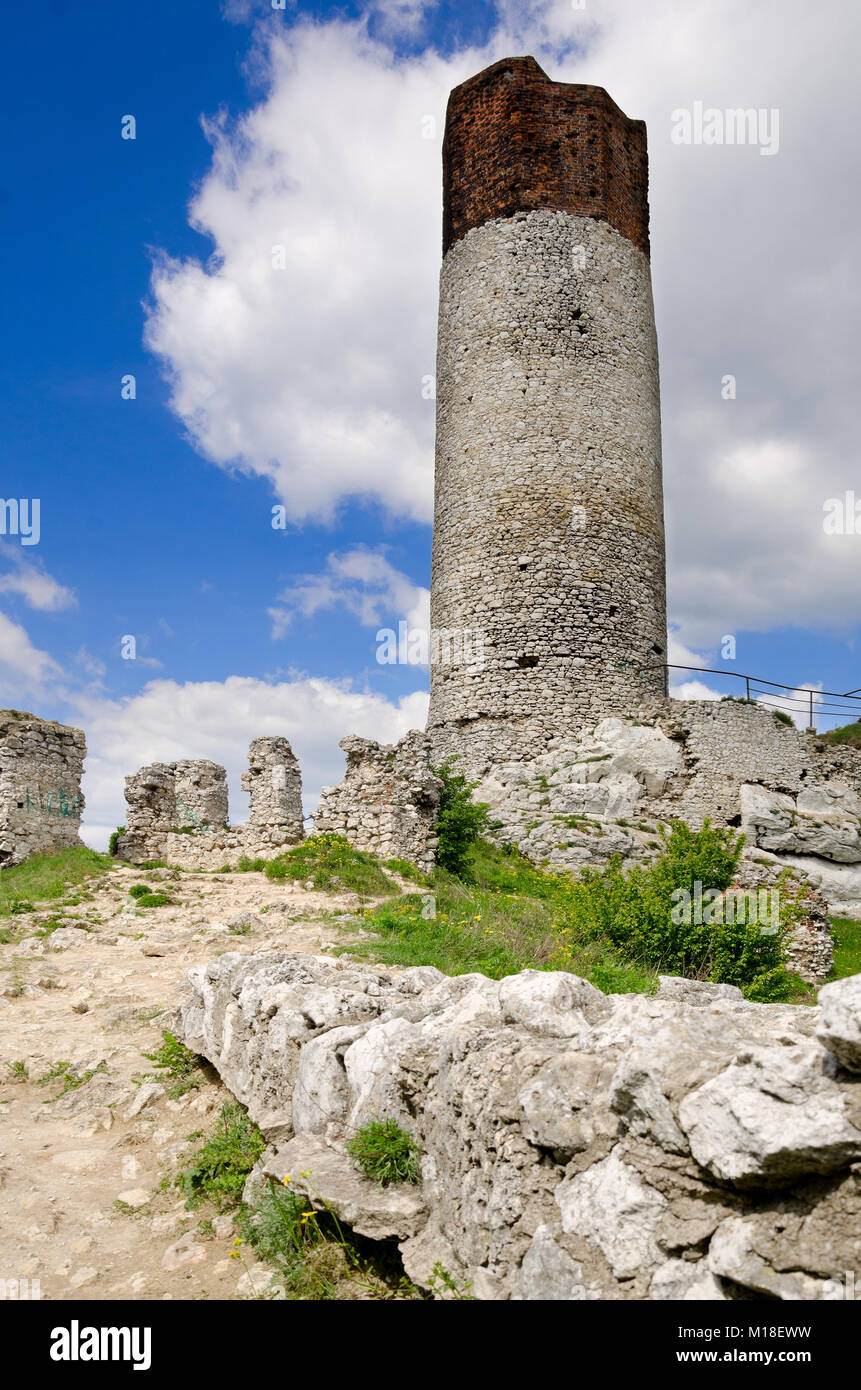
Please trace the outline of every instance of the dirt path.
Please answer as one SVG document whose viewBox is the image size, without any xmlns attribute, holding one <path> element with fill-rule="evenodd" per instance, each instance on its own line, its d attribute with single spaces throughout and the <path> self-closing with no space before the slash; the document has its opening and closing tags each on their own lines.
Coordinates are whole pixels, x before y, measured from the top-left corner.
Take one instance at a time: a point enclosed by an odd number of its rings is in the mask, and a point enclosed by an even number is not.
<svg viewBox="0 0 861 1390">
<path fill-rule="evenodd" d="M 261 874 L 145 874 L 123 866 L 95 883 L 91 899 L 69 908 L 48 907 L 6 923 L 32 933 L 53 914 L 72 925 L 43 937 L 30 935 L 0 946 L 0 1280 L 38 1280 L 42 1299 L 213 1299 L 249 1296 L 253 1291 L 243 1264 L 229 1258 L 234 1234 L 232 1217 L 187 1210 L 178 1191 L 165 1186 L 200 1140 L 188 1136 L 211 1128 L 230 1093 L 212 1081 L 176 1100 L 148 1076 L 154 1065 L 144 1057 L 162 1043 L 163 1014 L 174 1005 L 185 970 L 224 952 L 287 949 L 316 953 L 345 938 L 333 913 L 342 914 L 347 931 L 356 930 L 358 900 L 272 883 Z M 153 878 L 176 899 L 176 906 L 135 908 L 129 886 Z M 64 1073 L 37 1084 L 63 1064 L 92 1078 L 63 1094 Z"/>
</svg>

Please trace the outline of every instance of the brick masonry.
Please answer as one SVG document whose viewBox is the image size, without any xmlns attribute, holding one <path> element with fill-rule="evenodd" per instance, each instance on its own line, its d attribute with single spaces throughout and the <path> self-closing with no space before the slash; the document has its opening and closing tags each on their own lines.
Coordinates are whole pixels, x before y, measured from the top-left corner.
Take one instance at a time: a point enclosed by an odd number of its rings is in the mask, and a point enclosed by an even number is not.
<svg viewBox="0 0 861 1390">
<path fill-rule="evenodd" d="M 443 254 L 472 228 L 525 211 L 555 209 L 607 222 L 649 256 L 648 165 L 645 122 L 628 118 L 601 87 L 552 82 L 531 56 L 503 59 L 454 89 L 449 99 L 443 149 Z"/>
</svg>

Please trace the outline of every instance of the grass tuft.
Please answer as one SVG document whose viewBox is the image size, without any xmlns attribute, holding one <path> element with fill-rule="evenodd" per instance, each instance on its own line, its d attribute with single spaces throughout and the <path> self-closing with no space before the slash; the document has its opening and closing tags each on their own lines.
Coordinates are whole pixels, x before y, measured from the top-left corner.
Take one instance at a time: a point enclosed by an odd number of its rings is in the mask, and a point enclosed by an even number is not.
<svg viewBox="0 0 861 1390">
<path fill-rule="evenodd" d="M 420 1148 L 414 1137 L 405 1131 L 392 1119 L 370 1121 L 360 1128 L 347 1144 L 347 1151 L 363 1174 L 382 1187 L 395 1183 L 421 1183 Z"/>
<path fill-rule="evenodd" d="M 204 1079 L 203 1068 L 206 1062 L 186 1046 L 168 1031 L 162 1031 L 162 1043 L 153 1054 L 142 1054 L 154 1064 L 153 1078 L 159 1080 L 170 1081 L 174 1084 L 167 1087 L 167 1094 L 170 1099 L 178 1099 L 200 1085 Z"/>
<path fill-rule="evenodd" d="M 263 1152 L 264 1142 L 261 1133 L 238 1103 L 228 1103 L 223 1107 L 215 1130 L 196 1153 L 190 1166 L 179 1174 L 176 1182 L 186 1197 L 186 1207 L 190 1209 L 207 1200 L 222 1211 L 239 1206 L 246 1178 Z"/>
<path fill-rule="evenodd" d="M 353 848 L 345 837 L 333 834 L 322 834 L 308 838 L 298 845 L 268 862 L 265 870 L 267 878 L 274 880 L 312 881 L 315 889 L 331 891 L 351 891 L 364 896 L 379 896 L 392 893 L 396 887 L 374 856 Z"/>
<path fill-rule="evenodd" d="M 852 919 L 836 917 L 831 920 L 834 949 L 834 967 L 828 980 L 835 980 L 861 973 L 861 922 Z"/>
</svg>

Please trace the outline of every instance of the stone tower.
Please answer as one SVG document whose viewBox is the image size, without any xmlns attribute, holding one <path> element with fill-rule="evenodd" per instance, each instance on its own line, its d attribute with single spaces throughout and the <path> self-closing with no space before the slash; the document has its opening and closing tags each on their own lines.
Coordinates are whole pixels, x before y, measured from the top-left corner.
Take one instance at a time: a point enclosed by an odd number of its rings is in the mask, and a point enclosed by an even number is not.
<svg viewBox="0 0 861 1390">
<path fill-rule="evenodd" d="M 501 60 L 451 92 L 443 148 L 444 217 L 438 336 L 435 508 L 431 594 L 432 655 L 429 730 L 436 757 L 459 751 L 474 773 L 491 761 L 531 754 L 602 715 L 629 711 L 666 694 L 666 606 L 658 364 L 649 263 L 646 130 L 643 122 L 628 119 L 602 88 L 552 82 L 531 56 Z"/>
</svg>

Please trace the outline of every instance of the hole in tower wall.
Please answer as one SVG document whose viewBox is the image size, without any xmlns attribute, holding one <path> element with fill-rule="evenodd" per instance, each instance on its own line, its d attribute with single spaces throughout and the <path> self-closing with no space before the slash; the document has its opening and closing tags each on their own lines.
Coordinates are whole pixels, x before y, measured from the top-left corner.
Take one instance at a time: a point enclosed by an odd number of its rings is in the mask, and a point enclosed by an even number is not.
<svg viewBox="0 0 861 1390">
<path fill-rule="evenodd" d="M 652 647 L 652 652 L 660 656 L 664 655 L 664 648 L 655 642 Z"/>
<path fill-rule="evenodd" d="M 532 669 L 536 667 L 538 663 L 538 657 L 534 655 L 524 655 L 517 658 L 517 666 L 521 669 Z"/>
<path fill-rule="evenodd" d="M 614 604 L 609 606 L 609 616 L 615 616 L 619 611 L 618 606 Z"/>
</svg>

